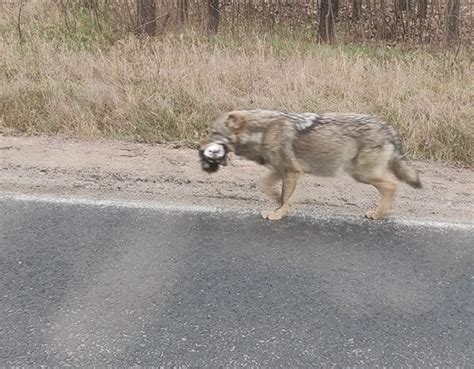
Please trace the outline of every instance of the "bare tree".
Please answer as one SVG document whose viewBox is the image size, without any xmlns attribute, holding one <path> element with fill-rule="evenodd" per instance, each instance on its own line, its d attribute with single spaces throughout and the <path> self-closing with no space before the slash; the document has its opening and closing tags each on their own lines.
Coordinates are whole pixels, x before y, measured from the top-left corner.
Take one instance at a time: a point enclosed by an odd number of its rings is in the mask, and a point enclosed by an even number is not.
<svg viewBox="0 0 474 369">
<path fill-rule="evenodd" d="M 182 25 L 186 23 L 188 16 L 189 0 L 178 0 L 178 8 L 179 18 L 180 22 Z"/>
<path fill-rule="evenodd" d="M 352 20 L 354 21 L 358 21 L 360 18 L 362 10 L 362 0 L 352 0 Z"/>
<path fill-rule="evenodd" d="M 83 0 L 82 2 L 82 6 L 88 9 L 93 10 L 91 9 L 96 9 L 98 5 L 98 1 L 96 0 Z"/>
<path fill-rule="evenodd" d="M 208 32 L 211 34 L 216 34 L 218 31 L 220 19 L 219 2 L 219 0 L 208 0 Z"/>
<path fill-rule="evenodd" d="M 320 42 L 329 42 L 329 43 L 333 42 L 335 37 L 334 24 L 334 15 L 333 0 L 321 0 L 320 5 L 320 16 L 318 30 L 318 38 Z"/>
<path fill-rule="evenodd" d="M 137 7 L 138 29 L 139 33 L 148 35 L 149 36 L 154 36 L 156 33 L 157 24 L 156 19 L 156 5 L 155 0 L 137 0 Z"/>
<path fill-rule="evenodd" d="M 460 0 L 448 0 L 447 12 L 446 31 L 446 41 L 449 42 L 455 41 L 459 39 L 460 31 L 459 27 L 460 5 Z"/>
<path fill-rule="evenodd" d="M 396 8 L 397 6 L 399 10 L 404 11 L 405 11 L 410 8 L 411 4 L 411 1 L 409 0 L 396 0 Z"/>
<path fill-rule="evenodd" d="M 331 0 L 332 5 L 332 9 L 334 17 L 335 18 L 337 18 L 339 15 L 339 0 Z"/>
<path fill-rule="evenodd" d="M 428 6 L 428 0 L 418 0 L 418 9 L 417 13 L 418 17 L 422 18 L 426 18 L 427 14 Z"/>
</svg>

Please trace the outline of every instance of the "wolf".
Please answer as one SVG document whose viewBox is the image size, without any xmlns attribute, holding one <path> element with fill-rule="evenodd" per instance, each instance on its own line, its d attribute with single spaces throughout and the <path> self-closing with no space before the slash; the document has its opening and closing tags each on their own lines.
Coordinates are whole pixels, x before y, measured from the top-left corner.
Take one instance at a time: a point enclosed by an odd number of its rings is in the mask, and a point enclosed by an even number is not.
<svg viewBox="0 0 474 369">
<path fill-rule="evenodd" d="M 212 172 L 216 171 L 219 158 L 213 158 L 213 151 L 205 148 L 215 144 L 222 145 L 226 154 L 231 152 L 269 168 L 270 172 L 262 181 L 260 186 L 264 192 L 280 204 L 276 209 L 262 212 L 263 217 L 270 220 L 279 220 L 288 214 L 295 190 L 303 174 L 309 174 L 317 176 L 334 176 L 345 172 L 357 181 L 374 186 L 380 194 L 380 200 L 377 208 L 366 213 L 367 218 L 377 220 L 385 218 L 390 212 L 393 205 L 397 184 L 395 177 L 415 188 L 422 188 L 418 173 L 411 168 L 404 157 L 402 146 L 398 133 L 391 125 L 373 116 L 350 113 L 294 113 L 260 109 L 258 110 L 237 110 L 228 112 L 219 117 L 212 126 L 209 135 L 199 143 L 199 153 L 204 170 L 210 166 L 204 161 L 208 159 L 213 163 Z M 275 191 L 274 186 L 281 180 L 281 191 Z"/>
</svg>

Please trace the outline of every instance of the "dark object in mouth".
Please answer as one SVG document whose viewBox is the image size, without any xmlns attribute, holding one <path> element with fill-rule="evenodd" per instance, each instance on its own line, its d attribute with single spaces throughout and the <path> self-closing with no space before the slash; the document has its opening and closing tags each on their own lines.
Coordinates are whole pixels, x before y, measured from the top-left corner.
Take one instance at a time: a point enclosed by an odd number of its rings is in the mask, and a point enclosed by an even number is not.
<svg viewBox="0 0 474 369">
<path fill-rule="evenodd" d="M 226 166 L 226 159 L 227 153 L 228 151 L 226 146 L 222 145 L 224 149 L 225 153 L 223 157 L 217 158 L 211 158 L 205 155 L 205 149 L 201 149 L 200 148 L 199 153 L 201 164 L 201 166 L 203 170 L 209 173 L 213 173 L 217 171 L 218 170 L 220 165 Z"/>
</svg>

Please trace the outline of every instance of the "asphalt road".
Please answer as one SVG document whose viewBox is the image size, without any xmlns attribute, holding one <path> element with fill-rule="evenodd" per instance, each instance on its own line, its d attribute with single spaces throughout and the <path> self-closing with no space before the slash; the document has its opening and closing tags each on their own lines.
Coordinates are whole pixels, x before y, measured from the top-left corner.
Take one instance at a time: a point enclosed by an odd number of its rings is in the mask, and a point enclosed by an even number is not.
<svg viewBox="0 0 474 369">
<path fill-rule="evenodd" d="M 82 366 L 103 365 L 149 365 L 207 367 L 233 366 L 278 367 L 407 366 L 473 367 L 474 258 L 472 229 L 402 225 L 391 222 L 374 223 L 360 219 L 338 220 L 294 217 L 275 223 L 262 220 L 255 214 L 219 213 L 165 209 L 31 201 L 3 198 L 0 203 L 0 365 L 65 365 Z"/>
</svg>

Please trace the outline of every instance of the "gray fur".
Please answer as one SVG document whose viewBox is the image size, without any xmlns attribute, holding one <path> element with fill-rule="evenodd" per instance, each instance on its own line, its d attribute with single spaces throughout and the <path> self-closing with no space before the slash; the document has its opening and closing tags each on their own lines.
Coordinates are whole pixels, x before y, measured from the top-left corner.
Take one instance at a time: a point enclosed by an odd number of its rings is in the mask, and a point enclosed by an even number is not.
<svg viewBox="0 0 474 369">
<path fill-rule="evenodd" d="M 333 176 L 344 171 L 360 182 L 374 185 L 381 193 L 381 201 L 378 208 L 366 216 L 375 219 L 382 219 L 391 208 L 397 183 L 387 173 L 392 172 L 397 178 L 416 188 L 420 188 L 421 184 L 418 175 L 404 160 L 401 142 L 397 131 L 385 121 L 368 115 L 349 113 L 293 113 L 268 110 L 242 110 L 226 113 L 215 122 L 211 135 L 201 143 L 201 148 L 211 142 L 224 142 L 230 151 L 269 168 L 272 172 L 265 182 L 264 190 L 274 197 L 274 192 L 270 189 L 277 179 L 282 179 L 281 206 L 274 211 L 265 213 L 264 217 L 271 219 L 279 219 L 287 213 L 291 202 L 292 195 L 301 175 L 305 173 L 322 176 Z"/>
</svg>

